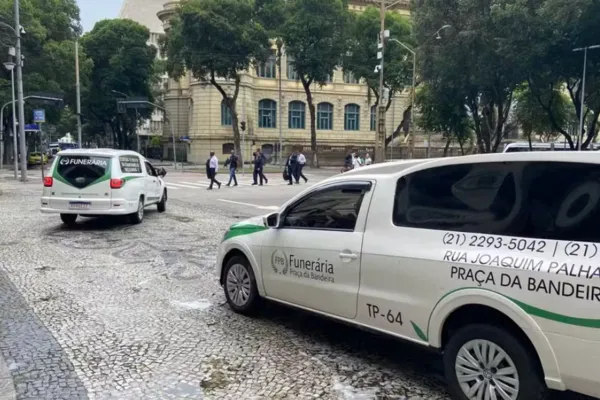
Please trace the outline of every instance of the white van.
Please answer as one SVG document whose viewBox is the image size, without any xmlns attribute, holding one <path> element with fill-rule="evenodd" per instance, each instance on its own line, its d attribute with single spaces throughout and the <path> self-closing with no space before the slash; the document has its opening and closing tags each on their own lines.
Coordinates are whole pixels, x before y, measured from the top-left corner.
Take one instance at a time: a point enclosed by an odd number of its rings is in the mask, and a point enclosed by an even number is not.
<svg viewBox="0 0 600 400">
<path fill-rule="evenodd" d="M 132 223 L 139 223 L 143 221 L 145 207 L 156 204 L 159 212 L 166 211 L 167 189 L 162 178 L 167 174 L 163 168 L 157 170 L 142 156 L 136 152 L 110 149 L 73 149 L 59 152 L 43 182 L 44 186 L 41 202 L 41 213 L 59 213 L 63 222 L 68 225 L 75 223 L 77 216 L 120 215 L 129 217 Z"/>
<path fill-rule="evenodd" d="M 317 184 L 287 202 L 278 212 L 232 225 L 220 245 L 217 262 L 218 276 L 231 309 L 241 313 L 254 313 L 265 298 L 378 331 L 440 351 L 452 399 L 491 399 L 530 400 L 544 398 L 548 388 L 561 391 L 568 390 L 600 397 L 600 161 L 594 153 L 561 152 L 553 154 L 532 152 L 385 163 L 350 171 Z"/>
</svg>

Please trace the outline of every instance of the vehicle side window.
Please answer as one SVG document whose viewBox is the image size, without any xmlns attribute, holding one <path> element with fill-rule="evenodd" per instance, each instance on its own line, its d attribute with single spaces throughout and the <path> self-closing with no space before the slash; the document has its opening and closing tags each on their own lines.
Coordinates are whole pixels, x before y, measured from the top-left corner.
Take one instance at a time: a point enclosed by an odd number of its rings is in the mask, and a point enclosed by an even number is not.
<svg viewBox="0 0 600 400">
<path fill-rule="evenodd" d="M 153 176 L 157 176 L 157 174 L 155 170 L 150 163 L 146 161 L 145 163 L 146 169 L 148 173 L 148 175 Z"/>
<path fill-rule="evenodd" d="M 369 189 L 371 185 L 365 184 L 350 184 L 326 189 L 311 193 L 295 204 L 286 212 L 283 221 L 283 228 L 300 229 L 311 229 L 334 230 L 352 231 L 354 230 L 364 195 Z"/>
<path fill-rule="evenodd" d="M 119 160 L 121 171 L 124 173 L 142 173 L 141 166 L 139 157 L 131 155 L 126 156 L 119 156 Z"/>
<path fill-rule="evenodd" d="M 600 223 L 600 166 L 581 163 L 539 162 L 514 162 L 510 163 L 482 163 L 455 165 L 428 169 L 400 178 L 397 184 L 393 216 L 393 223 L 399 226 L 439 230 L 448 230 L 547 239 L 600 242 L 600 232 L 597 228 Z"/>
</svg>

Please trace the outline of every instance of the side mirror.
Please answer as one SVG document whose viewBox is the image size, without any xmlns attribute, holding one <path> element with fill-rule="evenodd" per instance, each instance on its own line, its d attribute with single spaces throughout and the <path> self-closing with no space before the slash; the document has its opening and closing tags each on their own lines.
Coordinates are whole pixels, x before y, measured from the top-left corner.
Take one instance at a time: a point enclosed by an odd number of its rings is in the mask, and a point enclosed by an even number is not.
<svg viewBox="0 0 600 400">
<path fill-rule="evenodd" d="M 158 172 L 158 176 L 162 178 L 163 177 L 167 174 L 167 172 L 164 168 L 160 168 Z"/>
<path fill-rule="evenodd" d="M 279 227 L 280 215 L 279 213 L 274 213 L 264 217 L 264 223 L 266 227 L 276 229 Z"/>
</svg>

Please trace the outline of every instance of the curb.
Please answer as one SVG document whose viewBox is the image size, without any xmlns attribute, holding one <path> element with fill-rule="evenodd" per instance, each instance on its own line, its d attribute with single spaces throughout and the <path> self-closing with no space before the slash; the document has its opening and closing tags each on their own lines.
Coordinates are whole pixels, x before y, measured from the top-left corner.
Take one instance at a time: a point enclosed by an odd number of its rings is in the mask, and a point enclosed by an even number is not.
<svg viewBox="0 0 600 400">
<path fill-rule="evenodd" d="M 13 379 L 9 369 L 4 360 L 0 352 L 0 399 L 5 400 L 16 400 L 16 396 Z"/>
</svg>

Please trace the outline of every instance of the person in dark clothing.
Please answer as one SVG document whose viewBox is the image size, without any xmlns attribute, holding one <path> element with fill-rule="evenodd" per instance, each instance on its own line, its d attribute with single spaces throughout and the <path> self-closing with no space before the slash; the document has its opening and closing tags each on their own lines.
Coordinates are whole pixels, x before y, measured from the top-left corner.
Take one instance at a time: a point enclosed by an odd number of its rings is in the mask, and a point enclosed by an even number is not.
<svg viewBox="0 0 600 400">
<path fill-rule="evenodd" d="M 236 178 L 236 173 L 238 166 L 238 158 L 236 155 L 234 150 L 231 151 L 231 155 L 226 161 L 224 166 L 229 167 L 229 181 L 226 186 L 231 186 L 232 179 L 234 182 L 234 186 L 238 186 L 237 177 Z"/>
<path fill-rule="evenodd" d="M 265 159 L 264 155 L 258 150 L 254 154 L 253 152 L 254 158 L 253 185 L 258 185 L 257 179 L 260 178 L 260 186 L 263 186 L 263 180 L 265 184 L 268 184 L 268 180 L 264 174 L 263 170 Z"/>
<path fill-rule="evenodd" d="M 286 162 L 286 166 L 288 173 L 288 185 L 293 185 L 293 183 L 294 179 L 298 184 L 299 182 L 298 169 L 298 156 L 296 152 L 294 151 L 288 158 Z"/>
<path fill-rule="evenodd" d="M 296 179 L 296 183 L 299 183 L 299 178 L 305 179 L 304 180 L 306 184 L 308 180 L 302 172 L 303 169 L 306 163 L 306 158 L 301 150 L 298 153 L 298 169 Z"/>
<path fill-rule="evenodd" d="M 211 182 L 207 190 L 212 190 L 213 188 L 213 183 L 217 184 L 220 190 L 221 184 L 220 182 L 216 180 L 216 175 L 218 168 L 218 160 L 214 152 L 210 152 L 210 158 L 208 159 L 206 164 L 207 168 L 207 175 Z"/>
</svg>

